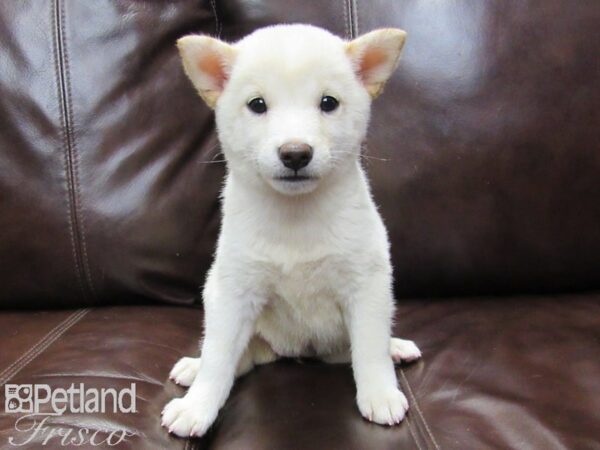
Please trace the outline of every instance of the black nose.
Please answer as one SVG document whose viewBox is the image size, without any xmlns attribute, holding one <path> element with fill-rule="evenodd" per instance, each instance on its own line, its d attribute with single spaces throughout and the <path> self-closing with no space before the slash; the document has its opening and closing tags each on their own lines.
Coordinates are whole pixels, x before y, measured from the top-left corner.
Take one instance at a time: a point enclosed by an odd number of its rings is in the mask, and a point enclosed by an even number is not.
<svg viewBox="0 0 600 450">
<path fill-rule="evenodd" d="M 279 157 L 285 167 L 289 168 L 295 171 L 307 166 L 311 160 L 313 155 L 313 150 L 311 146 L 307 144 L 298 142 L 291 142 L 284 144 L 278 149 Z"/>
</svg>

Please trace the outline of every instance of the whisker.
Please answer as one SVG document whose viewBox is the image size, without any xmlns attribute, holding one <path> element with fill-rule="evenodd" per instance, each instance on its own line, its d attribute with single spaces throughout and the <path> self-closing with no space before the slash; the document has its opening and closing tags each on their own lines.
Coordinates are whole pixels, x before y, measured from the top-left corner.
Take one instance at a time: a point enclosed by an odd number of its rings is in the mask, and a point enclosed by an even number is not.
<svg viewBox="0 0 600 450">
<path fill-rule="evenodd" d="M 374 160 L 380 161 L 384 161 L 386 162 L 391 161 L 391 159 L 385 158 L 381 158 L 372 156 L 364 155 L 360 155 L 362 158 Z"/>
<path fill-rule="evenodd" d="M 224 159 L 220 160 L 216 160 L 206 161 L 197 161 L 197 164 L 210 164 L 223 163 L 227 161 Z"/>
<path fill-rule="evenodd" d="M 392 160 L 391 159 L 372 156 L 362 153 L 361 152 L 358 156 L 365 159 L 372 160 L 388 162 Z M 339 150 L 334 153 L 356 154 L 354 152 Z"/>
<path fill-rule="evenodd" d="M 218 156 L 222 156 L 222 154 L 220 150 L 219 152 L 215 153 L 215 154 L 211 160 L 216 160 L 214 159 L 218 157 Z M 218 146 L 218 145 L 217 145 L 210 150 L 210 151 L 214 150 L 219 147 Z"/>
<path fill-rule="evenodd" d="M 391 161 L 391 159 L 387 158 L 383 158 L 369 155 L 367 154 L 369 150 L 368 146 L 366 144 L 362 144 L 364 145 L 361 145 L 361 157 L 362 157 L 375 160 L 387 162 Z"/>
<path fill-rule="evenodd" d="M 200 164 L 204 164 L 223 163 L 227 161 L 224 159 L 215 159 L 221 156 L 222 157 L 223 155 L 221 151 L 217 151 L 211 159 L 212 160 L 199 161 L 196 163 Z M 219 148 L 221 146 L 218 144 L 213 145 L 208 151 L 208 153 L 210 153 L 215 150 Z"/>
</svg>

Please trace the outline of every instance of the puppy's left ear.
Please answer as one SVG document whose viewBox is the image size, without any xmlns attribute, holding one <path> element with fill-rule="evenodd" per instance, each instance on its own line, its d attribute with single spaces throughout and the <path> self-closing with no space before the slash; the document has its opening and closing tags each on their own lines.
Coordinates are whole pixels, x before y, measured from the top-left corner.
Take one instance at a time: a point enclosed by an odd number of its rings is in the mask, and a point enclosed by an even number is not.
<svg viewBox="0 0 600 450">
<path fill-rule="evenodd" d="M 230 76 L 236 53 L 234 47 L 220 40 L 208 36 L 198 35 L 191 35 L 180 38 L 176 43 L 181 56 L 185 72 L 196 88 L 199 94 L 209 107 L 214 108 Z"/>
<path fill-rule="evenodd" d="M 394 28 L 388 28 L 384 29 L 378 29 L 363 35 L 351 41 L 346 44 L 346 52 L 350 59 L 357 75 L 362 82 L 369 93 L 373 98 L 377 97 L 382 91 L 385 83 L 392 73 L 398 64 L 401 51 L 404 45 L 406 37 L 406 32 L 402 30 Z"/>
</svg>

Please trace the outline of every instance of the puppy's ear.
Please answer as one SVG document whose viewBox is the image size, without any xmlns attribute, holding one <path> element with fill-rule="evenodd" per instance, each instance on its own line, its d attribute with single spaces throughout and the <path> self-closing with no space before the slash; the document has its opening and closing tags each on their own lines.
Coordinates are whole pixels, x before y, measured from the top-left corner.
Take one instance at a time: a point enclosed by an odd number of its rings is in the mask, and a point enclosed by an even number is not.
<svg viewBox="0 0 600 450">
<path fill-rule="evenodd" d="M 378 29 L 363 35 L 351 41 L 346 44 L 346 52 L 351 60 L 355 71 L 369 93 L 374 98 L 378 96 L 381 92 L 385 83 L 397 66 L 402 48 L 403 48 L 406 36 L 406 32 L 402 30 L 393 28 L 388 28 L 384 29 Z"/>
<path fill-rule="evenodd" d="M 184 71 L 193 83 L 199 94 L 209 107 L 214 108 L 218 99 L 224 88 L 229 78 L 236 53 L 234 47 L 222 41 L 207 36 L 195 35 L 190 35 L 181 38 L 176 42 L 183 62 Z"/>
</svg>

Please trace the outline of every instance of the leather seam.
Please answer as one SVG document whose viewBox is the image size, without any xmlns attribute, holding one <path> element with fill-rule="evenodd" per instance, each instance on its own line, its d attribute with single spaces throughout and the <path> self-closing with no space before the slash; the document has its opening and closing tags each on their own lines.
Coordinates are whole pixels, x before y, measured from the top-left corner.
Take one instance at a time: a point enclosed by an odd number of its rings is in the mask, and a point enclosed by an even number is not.
<svg viewBox="0 0 600 450">
<path fill-rule="evenodd" d="M 219 19 L 216 2 L 216 0 L 210 0 L 210 3 L 214 14 L 215 22 L 215 29 L 216 37 L 219 38 L 221 37 L 222 29 L 222 24 Z"/>
<path fill-rule="evenodd" d="M 91 310 L 86 308 L 76 311 L 50 331 L 18 358 L 0 374 L 0 386 L 6 383 L 53 343 L 58 339 L 70 328 L 88 313 Z"/>
<path fill-rule="evenodd" d="M 79 226 L 80 244 L 80 248 L 82 253 L 83 271 L 88 283 L 92 295 L 92 299 L 96 299 L 95 290 L 91 274 L 87 249 L 84 214 L 81 205 L 81 193 L 79 179 L 79 154 L 73 128 L 74 121 L 73 116 L 72 95 L 70 71 L 70 63 L 64 27 L 66 22 L 65 9 L 61 2 L 62 8 L 60 8 L 62 33 L 61 33 L 63 44 L 64 69 L 66 82 L 65 89 L 67 104 L 67 113 L 69 120 L 66 132 L 70 143 L 71 153 L 73 164 L 73 177 L 72 184 L 75 188 L 75 205 L 76 222 Z"/>
<path fill-rule="evenodd" d="M 407 416 L 406 425 L 408 426 L 409 432 L 411 435 L 418 449 L 419 450 L 423 450 L 413 430 L 408 417 Z"/>
<path fill-rule="evenodd" d="M 410 398 L 415 407 L 416 411 L 422 422 L 424 426 L 428 436 L 431 442 L 436 450 L 441 450 L 426 420 L 418 403 L 406 376 L 401 368 L 400 373 L 405 385 Z"/>
<path fill-rule="evenodd" d="M 58 91 L 59 111 L 64 159 L 63 166 L 65 172 L 67 187 L 67 207 L 68 205 L 67 218 L 68 226 L 75 269 L 75 275 L 80 289 L 84 298 L 87 297 L 81 276 L 81 271 L 78 254 L 73 220 L 71 198 L 71 179 L 69 175 L 69 165 L 68 150 L 63 102 L 62 80 L 60 62 L 60 39 L 57 33 L 58 27 L 57 14 L 58 16 L 58 0 L 54 0 L 51 5 L 51 19 L 53 46 L 55 69 L 55 79 Z"/>
<path fill-rule="evenodd" d="M 348 7 L 348 0 L 342 0 L 343 2 L 343 13 L 344 31 L 346 39 L 349 40 L 351 39 L 351 33 L 348 25 L 349 21 L 348 14 L 349 14 Z"/>
<path fill-rule="evenodd" d="M 356 31 L 355 26 L 357 21 L 356 14 L 356 5 L 353 0 L 344 0 L 344 15 L 345 31 L 347 39 L 351 40 L 356 37 Z"/>
<path fill-rule="evenodd" d="M 354 37 L 357 37 L 359 34 L 359 28 L 358 19 L 359 21 L 358 14 L 358 0 L 351 0 L 354 13 L 354 18 L 353 22 L 354 30 Z"/>
<path fill-rule="evenodd" d="M 77 150 L 72 128 L 73 123 L 70 81 L 70 73 L 65 34 L 65 25 L 66 19 L 64 5 L 61 0 L 54 0 L 53 5 L 53 32 L 55 36 L 55 56 L 58 75 L 60 110 L 65 160 L 65 165 L 68 193 L 69 217 L 70 229 L 79 285 L 82 290 L 84 298 L 90 297 L 94 300 L 95 292 L 90 273 L 85 236 L 80 208 L 80 193 L 78 177 L 79 171 Z"/>
</svg>

